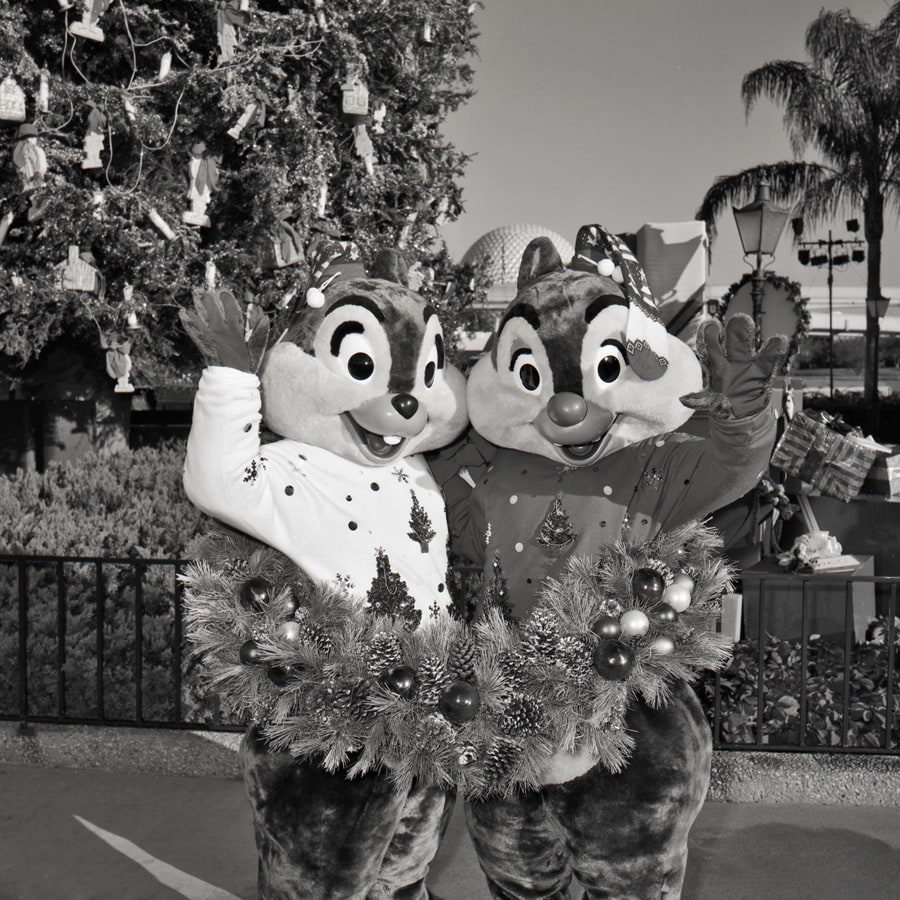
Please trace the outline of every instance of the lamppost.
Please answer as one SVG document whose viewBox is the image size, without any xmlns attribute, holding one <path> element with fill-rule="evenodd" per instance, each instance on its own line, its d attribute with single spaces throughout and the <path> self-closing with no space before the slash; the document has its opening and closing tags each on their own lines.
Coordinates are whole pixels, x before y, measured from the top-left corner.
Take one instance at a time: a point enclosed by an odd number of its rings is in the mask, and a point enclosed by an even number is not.
<svg viewBox="0 0 900 900">
<path fill-rule="evenodd" d="M 752 275 L 751 290 L 752 314 L 756 331 L 757 349 L 762 345 L 762 303 L 764 295 L 765 269 L 763 263 L 763 256 L 774 257 L 774 252 L 790 214 L 789 210 L 775 206 L 771 201 L 768 181 L 763 180 L 757 183 L 755 201 L 739 209 L 733 206 L 733 212 L 744 253 L 745 262 L 751 256 L 756 256 L 756 263 Z"/>
<path fill-rule="evenodd" d="M 822 266 L 827 263 L 828 269 L 827 281 L 828 289 L 829 340 L 829 392 L 832 399 L 834 392 L 833 329 L 833 266 L 844 266 L 850 262 L 859 263 L 865 261 L 865 241 L 853 238 L 834 238 L 829 228 L 828 240 L 798 241 L 797 245 L 801 248 L 798 252 L 798 259 L 802 265 Z M 794 218 L 791 223 L 796 237 L 803 233 L 803 218 Z M 846 220 L 846 229 L 852 233 L 857 233 L 859 229 L 858 219 Z M 811 255 L 810 248 L 826 249 L 826 253 Z M 841 252 L 835 255 L 834 250 L 841 247 Z M 884 316 L 884 312 L 879 312 L 878 317 Z"/>
</svg>

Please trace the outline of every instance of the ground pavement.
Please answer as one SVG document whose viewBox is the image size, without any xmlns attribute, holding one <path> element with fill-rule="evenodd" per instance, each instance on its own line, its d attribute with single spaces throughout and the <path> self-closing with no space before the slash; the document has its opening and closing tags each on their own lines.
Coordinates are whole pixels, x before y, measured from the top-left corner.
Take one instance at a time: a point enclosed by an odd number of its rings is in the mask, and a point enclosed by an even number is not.
<svg viewBox="0 0 900 900">
<path fill-rule="evenodd" d="M 251 900 L 255 895 L 255 853 L 249 808 L 240 779 L 217 776 L 152 775 L 55 768 L 1 763 L 0 768 L 0 900 Z M 707 802 L 692 832 L 685 900 L 896 900 L 900 883 L 900 808 L 839 806 L 735 804 Z M 466 833 L 459 804 L 432 872 L 430 887 L 445 900 L 489 900 L 487 891 Z"/>
</svg>

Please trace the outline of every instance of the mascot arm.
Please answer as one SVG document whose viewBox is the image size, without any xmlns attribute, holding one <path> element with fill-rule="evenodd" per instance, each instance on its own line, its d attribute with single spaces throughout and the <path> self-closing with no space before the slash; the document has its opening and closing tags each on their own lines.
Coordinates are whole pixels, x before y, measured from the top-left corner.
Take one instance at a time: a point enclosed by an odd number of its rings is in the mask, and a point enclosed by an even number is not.
<svg viewBox="0 0 900 900">
<path fill-rule="evenodd" d="M 259 434 L 261 402 L 257 375 L 225 367 L 211 366 L 204 370 L 195 399 L 184 470 L 184 486 L 189 499 L 202 511 L 273 546 L 278 546 L 297 536 L 292 533 L 277 501 L 279 459 L 267 459 L 261 449 Z M 315 515 L 310 515 L 307 526 L 316 527 Z"/>
<path fill-rule="evenodd" d="M 483 562 L 484 542 L 472 506 L 472 491 L 489 466 L 498 448 L 483 438 L 470 427 L 463 435 L 447 447 L 426 456 L 434 479 L 441 487 L 444 496 L 453 551 L 476 563 Z"/>
<path fill-rule="evenodd" d="M 767 468 L 776 435 L 776 414 L 770 402 L 760 412 L 740 418 L 720 419 L 711 416 L 708 439 L 688 439 L 678 443 L 673 443 L 663 466 L 664 482 L 669 488 L 660 492 L 659 519 L 665 531 L 695 519 L 701 518 L 741 497 L 756 485 Z"/>
</svg>

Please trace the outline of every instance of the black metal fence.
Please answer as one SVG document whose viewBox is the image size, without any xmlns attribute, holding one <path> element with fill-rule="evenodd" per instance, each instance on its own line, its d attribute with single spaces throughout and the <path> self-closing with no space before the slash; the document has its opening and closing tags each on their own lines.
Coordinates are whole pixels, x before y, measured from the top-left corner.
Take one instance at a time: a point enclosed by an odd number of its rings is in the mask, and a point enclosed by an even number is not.
<svg viewBox="0 0 900 900">
<path fill-rule="evenodd" d="M 0 555 L 0 720 L 22 723 L 63 723 L 185 729 L 241 731 L 242 724 L 226 718 L 203 686 L 183 633 L 181 585 L 177 577 L 184 560 Z M 900 754 L 900 692 L 895 681 L 898 655 L 897 600 L 900 577 L 780 575 L 763 577 L 744 598 L 744 632 L 725 671 L 701 678 L 696 688 L 709 717 L 716 749 Z M 830 634 L 817 627 L 827 621 Z M 828 606 L 832 618 L 822 618 Z"/>
</svg>

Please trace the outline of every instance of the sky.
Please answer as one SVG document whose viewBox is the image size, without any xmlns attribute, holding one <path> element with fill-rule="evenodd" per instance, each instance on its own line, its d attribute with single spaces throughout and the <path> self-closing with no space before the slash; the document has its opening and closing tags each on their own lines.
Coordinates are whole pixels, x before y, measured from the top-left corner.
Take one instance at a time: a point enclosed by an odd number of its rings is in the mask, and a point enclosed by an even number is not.
<svg viewBox="0 0 900 900">
<path fill-rule="evenodd" d="M 642 224 L 692 220 L 715 176 L 792 157 L 782 123 L 782 109 L 762 98 L 747 118 L 739 92 L 743 75 L 772 60 L 809 61 L 804 48 L 805 31 L 821 10 L 846 8 L 865 23 L 876 24 L 891 5 L 885 0 L 559 0 L 487 0 L 474 13 L 480 33 L 473 86 L 476 95 L 446 120 L 444 134 L 459 150 L 472 155 L 463 182 L 465 213 L 441 230 L 452 257 L 458 259 L 477 238 L 494 227 L 529 222 L 555 231 L 573 242 L 579 225 L 597 222 L 617 232 L 636 231 Z M 729 286 L 752 268 L 744 260 L 731 213 L 719 218 L 708 283 Z M 800 266 L 788 224 L 771 270 L 805 284 L 826 285 L 826 269 Z M 900 285 L 900 259 L 897 228 L 885 231 L 882 285 Z M 865 264 L 850 265 L 843 271 L 835 269 L 835 286 L 865 286 Z M 856 209 L 832 224 L 833 237 L 848 237 L 844 219 L 862 214 Z M 827 238 L 828 225 L 803 235 L 804 240 Z"/>
</svg>

